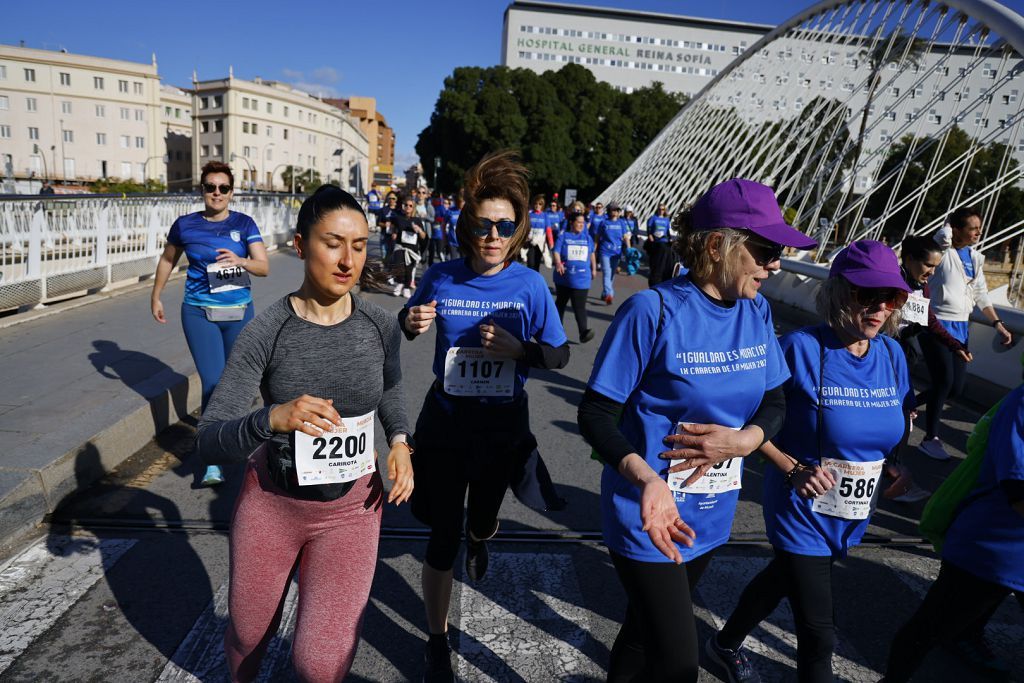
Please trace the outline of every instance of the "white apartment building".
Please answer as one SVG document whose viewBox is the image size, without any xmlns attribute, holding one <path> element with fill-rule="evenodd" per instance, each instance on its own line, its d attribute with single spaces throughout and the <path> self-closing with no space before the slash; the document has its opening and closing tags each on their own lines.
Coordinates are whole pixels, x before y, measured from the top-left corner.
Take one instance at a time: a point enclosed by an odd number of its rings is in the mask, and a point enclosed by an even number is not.
<svg viewBox="0 0 1024 683">
<path fill-rule="evenodd" d="M 508 6 L 504 15 L 502 64 L 514 68 L 527 68 L 540 73 L 573 63 L 582 65 L 602 80 L 627 93 L 660 80 L 669 91 L 695 96 L 731 62 L 771 30 L 774 26 L 528 0 L 516 0 Z M 856 45 L 838 46 L 821 55 L 822 43 L 804 44 L 796 40 L 775 41 L 770 55 L 764 50 L 731 74 L 712 101 L 724 108 L 732 107 L 753 124 L 795 116 L 817 96 L 847 101 L 854 111 L 866 102 L 867 64 Z M 940 93 L 916 84 L 918 69 L 909 69 L 897 75 L 871 106 L 865 150 L 886 149 L 898 136 L 896 132 L 904 122 L 924 118 L 917 135 L 926 135 L 956 117 L 965 131 L 976 137 L 987 137 L 1017 113 L 1024 80 L 1018 77 L 1020 89 L 1012 85 L 982 108 L 975 108 L 966 113 L 957 110 L 988 87 L 1000 67 L 996 58 L 979 69 L 964 87 Z M 951 55 L 942 75 L 956 74 L 972 60 L 970 50 Z M 936 44 L 931 54 L 923 55 L 921 67 L 930 68 L 947 52 L 947 46 Z M 1015 53 L 1004 72 L 1019 68 L 1024 58 Z M 1017 141 L 1012 153 L 1024 163 L 1024 141 Z M 858 190 L 867 186 L 871 175 L 858 176 Z M 1008 133 L 995 138 L 1001 143 L 1014 144 Z M 775 86 L 770 97 L 764 94 L 764 85 Z M 922 109 L 935 95 L 939 101 Z M 893 70 L 882 77 L 888 83 Z"/>
<path fill-rule="evenodd" d="M 232 164 L 238 186 L 245 189 L 286 190 L 281 173 L 288 166 L 315 170 L 322 182 L 338 180 L 342 188 L 369 187 L 369 142 L 354 119 L 337 108 L 284 83 L 257 78 L 251 81 L 235 78 L 230 70 L 227 78 L 193 82 L 193 131 L 194 147 L 192 176 L 198 178 L 202 165 L 213 159 Z"/>
<path fill-rule="evenodd" d="M 165 84 L 161 86 L 160 99 L 161 114 L 160 123 L 166 150 L 166 175 L 164 179 L 169 191 L 189 191 L 195 186 L 192 176 L 192 155 L 193 151 L 192 124 L 192 95 L 184 90 Z"/>
<path fill-rule="evenodd" d="M 160 86 L 155 57 L 150 65 L 39 49 L 0 45 L 0 159 L 15 179 L 38 179 L 47 177 L 64 182 L 86 182 L 104 177 L 143 179 L 144 174 L 155 179 L 166 173 L 162 165 L 164 150 L 159 118 Z"/>
</svg>

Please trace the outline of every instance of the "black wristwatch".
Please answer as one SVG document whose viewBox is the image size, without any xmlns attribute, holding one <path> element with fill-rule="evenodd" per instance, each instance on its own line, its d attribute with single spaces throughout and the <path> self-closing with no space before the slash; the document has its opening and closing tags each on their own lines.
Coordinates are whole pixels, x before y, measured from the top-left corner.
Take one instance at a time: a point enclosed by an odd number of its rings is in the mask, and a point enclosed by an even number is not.
<svg viewBox="0 0 1024 683">
<path fill-rule="evenodd" d="M 1005 325 L 1001 319 L 997 319 L 993 321 L 992 320 L 991 324 L 994 328 L 995 327 L 1000 324 L 1004 324 Z"/>
</svg>

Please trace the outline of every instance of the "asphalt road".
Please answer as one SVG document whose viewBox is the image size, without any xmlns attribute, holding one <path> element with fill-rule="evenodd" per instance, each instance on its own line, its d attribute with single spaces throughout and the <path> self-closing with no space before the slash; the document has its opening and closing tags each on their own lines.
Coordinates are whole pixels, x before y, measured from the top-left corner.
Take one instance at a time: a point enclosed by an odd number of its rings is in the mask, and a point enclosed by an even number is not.
<svg viewBox="0 0 1024 683">
<path fill-rule="evenodd" d="M 226 681 L 221 648 L 228 574 L 226 529 L 239 483 L 240 469 L 228 470 L 228 484 L 212 490 L 194 487 L 200 464 L 188 456 L 192 425 L 182 423 L 167 430 L 99 484 L 63 501 L 48 532 L 0 566 L 0 681 Z M 600 341 L 616 308 L 602 306 L 592 291 L 590 314 L 599 337 L 586 345 L 572 344 L 572 360 L 564 372 L 533 372 L 529 385 L 533 426 L 544 457 L 569 506 L 559 513 L 538 513 L 507 497 L 501 515 L 503 537 L 492 544 L 491 570 L 481 583 L 470 582 L 458 565 L 451 623 L 461 681 L 603 681 L 609 652 L 624 610 L 624 597 L 599 536 L 599 469 L 579 435 L 574 414 Z M 839 643 L 834 665 L 839 680 L 878 681 L 892 635 L 917 605 L 939 565 L 930 549 L 890 541 L 915 536 L 921 506 L 881 502 L 871 530 L 872 540 L 835 565 L 835 587 Z M 422 530 L 407 510 L 388 505 L 384 513 L 385 533 L 359 651 L 350 681 L 404 681 L 418 678 L 425 635 L 419 588 L 419 568 L 424 549 Z M 696 602 L 700 633 L 706 637 L 727 617 L 745 583 L 768 561 L 759 504 L 761 464 L 750 459 L 731 543 L 719 551 L 699 587 Z M 786 603 L 747 640 L 756 666 L 766 681 L 794 680 L 795 635 Z M 1008 601 L 989 625 L 989 636 L 995 650 L 1011 660 L 1017 679 L 1024 678 L 1024 628 L 1019 607 Z M 408 408 L 415 416 L 430 380 L 432 334 L 402 346 Z M 265 662 L 263 681 L 293 680 L 287 661 L 295 607 L 294 593 L 286 603 L 281 631 Z M 917 681 L 989 680 L 948 652 L 932 653 Z M 957 464 L 931 462 L 915 451 L 907 457 L 920 483 L 931 490 Z M 949 442 L 961 450 L 976 414 L 961 407 L 948 411 Z M 645 279 L 619 278 L 620 301 L 646 285 Z M 403 301 L 384 294 L 366 295 L 395 311 Z M 787 311 L 776 311 L 782 330 L 795 323 Z M 700 680 L 719 680 L 708 662 Z M 570 340 L 578 339 L 571 315 L 566 320 Z"/>
</svg>

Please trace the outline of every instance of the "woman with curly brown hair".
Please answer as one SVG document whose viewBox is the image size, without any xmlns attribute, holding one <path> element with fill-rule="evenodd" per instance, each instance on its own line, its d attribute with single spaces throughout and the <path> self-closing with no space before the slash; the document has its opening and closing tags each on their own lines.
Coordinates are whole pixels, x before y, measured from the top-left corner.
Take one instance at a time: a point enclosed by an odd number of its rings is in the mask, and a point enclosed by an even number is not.
<svg viewBox="0 0 1024 683">
<path fill-rule="evenodd" d="M 473 581 L 481 579 L 487 568 L 488 555 L 485 541 L 497 533 L 497 514 L 514 473 L 537 446 L 530 430 L 525 384 L 531 367 L 554 369 L 566 366 L 570 349 L 547 285 L 540 275 L 513 260 L 530 236 L 526 170 L 512 151 L 488 155 L 466 173 L 463 195 L 466 202 L 455 229 L 463 258 L 433 265 L 424 275 L 416 293 L 398 317 L 407 338 L 413 339 L 437 323 L 433 369 L 435 379 L 425 399 L 415 430 L 417 484 L 412 501 L 414 515 L 431 528 L 422 575 L 423 594 L 430 637 L 426 649 L 426 681 L 453 681 L 447 634 L 447 619 L 453 579 L 453 568 L 464 526 L 467 540 L 466 573 Z"/>
</svg>

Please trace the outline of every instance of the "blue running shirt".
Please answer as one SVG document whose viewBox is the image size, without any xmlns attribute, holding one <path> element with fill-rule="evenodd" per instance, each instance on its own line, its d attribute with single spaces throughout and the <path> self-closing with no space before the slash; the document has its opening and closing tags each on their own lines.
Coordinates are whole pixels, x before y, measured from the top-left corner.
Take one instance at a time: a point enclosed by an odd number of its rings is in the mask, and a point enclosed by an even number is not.
<svg viewBox="0 0 1024 683">
<path fill-rule="evenodd" d="M 647 223 L 648 236 L 652 238 L 655 242 L 662 242 L 667 243 L 671 241 L 670 233 L 671 219 L 666 216 L 652 216 Z"/>
<path fill-rule="evenodd" d="M 594 243 L 591 237 L 584 231 L 577 235 L 571 231 L 567 231 L 560 234 L 555 244 L 554 250 L 559 256 L 566 269 L 565 275 L 561 275 L 555 271 L 552 276 L 554 284 L 576 289 L 589 289 L 592 278 L 590 258 L 594 251 Z"/>
<path fill-rule="evenodd" d="M 555 347 L 563 346 L 567 340 L 550 292 L 542 276 L 515 261 L 498 273 L 488 276 L 478 274 L 469 267 L 466 259 L 458 259 L 436 264 L 427 269 L 406 308 L 437 301 L 435 353 L 432 369 L 436 378 L 443 383 L 446 354 L 451 347 L 481 347 L 479 326 L 491 319 L 521 341 L 534 340 Z M 519 396 L 522 392 L 530 369 L 524 362 L 517 362 L 514 395 Z"/>
<path fill-rule="evenodd" d="M 598 244 L 598 255 L 618 255 L 622 252 L 623 239 L 627 232 L 628 228 L 626 221 L 620 218 L 616 220 L 606 220 L 598 231 L 595 240 Z"/>
<path fill-rule="evenodd" d="M 824 457 L 858 463 L 883 461 L 901 440 L 905 428 L 904 405 L 913 403 L 913 393 L 904 354 L 896 341 L 882 334 L 873 339 L 865 356 L 859 358 L 848 352 L 833 331 L 826 324 L 797 330 L 782 337 L 781 343 L 792 377 L 785 385 L 787 409 L 784 425 L 773 442 L 779 449 L 808 466 L 819 465 L 817 389 L 822 370 L 820 338 L 824 343 L 824 353 L 822 393 L 824 407 L 821 452 Z M 796 554 L 812 556 L 844 556 L 849 548 L 859 543 L 871 519 L 852 520 L 812 511 L 813 501 L 801 497 L 786 483 L 782 472 L 770 463 L 765 466 L 763 512 L 769 540 L 774 547 Z M 865 490 L 867 500 L 874 501 L 879 492 Z"/>
<path fill-rule="evenodd" d="M 989 434 L 989 439 L 975 489 L 968 495 L 967 502 L 949 527 L 943 551 L 943 559 L 976 576 L 1016 591 L 1024 591 L 1024 518 L 1010 506 L 1009 501 L 999 484 L 1009 480 L 1024 481 L 1024 384 L 1011 392 L 994 415 Z"/>
<path fill-rule="evenodd" d="M 200 212 L 183 215 L 174 221 L 167 237 L 168 242 L 184 250 L 189 262 L 185 290 L 184 303 L 197 306 L 232 306 L 248 304 L 252 301 L 251 291 L 247 288 L 214 293 L 210 292 L 207 270 L 208 265 L 215 262 L 218 255 L 217 249 L 228 249 L 243 258 L 248 257 L 248 244 L 262 241 L 259 230 L 252 218 L 245 214 L 231 211 L 225 220 L 217 222 L 207 221 Z"/>
<path fill-rule="evenodd" d="M 447 217 L 447 237 L 449 245 L 457 249 L 459 245 L 456 229 L 458 219 L 462 211 L 456 207 L 449 210 Z"/>
<path fill-rule="evenodd" d="M 665 476 L 670 462 L 657 457 L 667 449 L 663 437 L 675 433 L 677 422 L 711 423 L 734 428 L 744 427 L 760 405 L 765 392 L 782 384 L 790 376 L 774 332 L 770 308 L 764 297 L 737 300 L 732 308 L 723 308 L 708 300 L 686 276 L 657 285 L 665 301 L 662 308 L 656 290 L 641 291 L 628 299 L 618 311 L 600 347 L 588 387 L 624 406 L 619 429 L 653 470 Z M 602 475 L 601 502 L 604 539 L 609 548 L 630 559 L 648 562 L 671 562 L 655 547 L 642 529 L 639 489 L 624 479 L 615 468 L 606 465 Z M 678 546 L 684 562 L 698 557 L 728 540 L 740 490 L 719 493 L 677 493 L 679 515 L 698 535 L 693 548 Z M 657 333 L 659 314 L 663 311 L 662 332 Z"/>
</svg>

